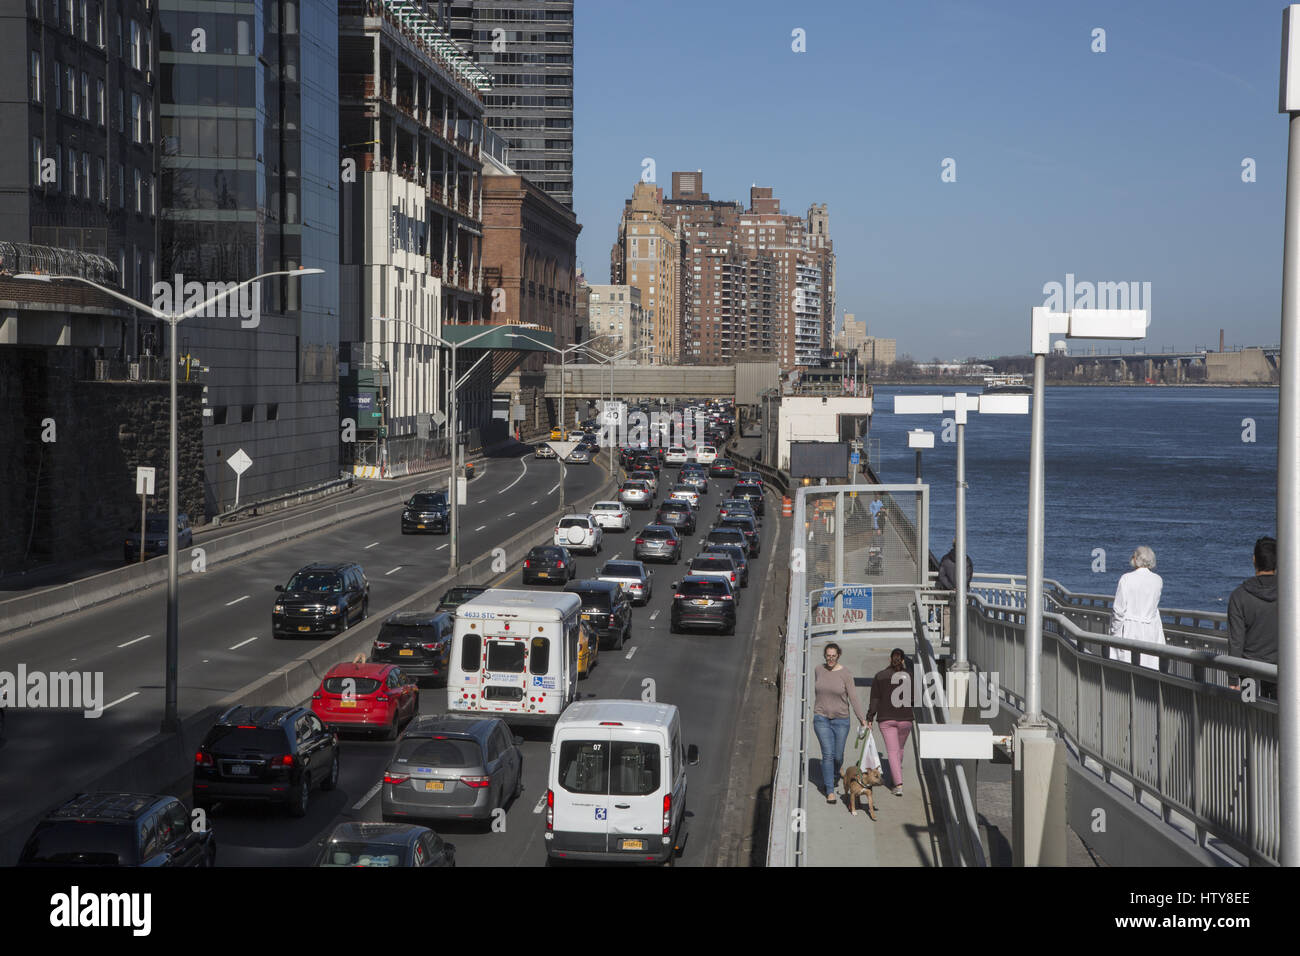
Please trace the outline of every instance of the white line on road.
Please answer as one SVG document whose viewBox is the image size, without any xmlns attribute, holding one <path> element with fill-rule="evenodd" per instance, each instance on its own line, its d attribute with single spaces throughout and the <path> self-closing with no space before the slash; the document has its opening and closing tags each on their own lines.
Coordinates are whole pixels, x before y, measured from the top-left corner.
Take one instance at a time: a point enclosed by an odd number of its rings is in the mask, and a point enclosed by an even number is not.
<svg viewBox="0 0 1300 956">
<path fill-rule="evenodd" d="M 638 648 L 634 646 L 628 653 L 625 658 L 625 660 L 630 660 L 635 653 Z"/>
<path fill-rule="evenodd" d="M 226 602 L 226 606 L 232 606 L 245 600 L 249 598 L 249 595 L 244 595 L 230 602 Z"/>
<path fill-rule="evenodd" d="M 257 637 L 251 637 L 246 640 L 239 643 L 227 649 L 229 650 L 234 650 L 244 646 L 258 639 Z"/>
<path fill-rule="evenodd" d="M 506 517 L 512 517 L 516 515 L 518 513 L 514 512 L 510 512 Z"/>
<path fill-rule="evenodd" d="M 535 505 L 538 503 L 537 500 L 535 500 L 531 502 L 531 505 Z"/>
<path fill-rule="evenodd" d="M 443 549 L 448 547 L 448 546 L 447 542 L 443 544 L 438 546 L 435 550 L 443 550 Z"/>
<path fill-rule="evenodd" d="M 549 488 L 548 494 L 554 493 L 560 486 L 560 482 L 556 481 L 558 482 L 550 489 Z"/>
<path fill-rule="evenodd" d="M 364 547 L 363 550 L 367 550 L 376 546 L 381 542 L 377 541 Z"/>
<path fill-rule="evenodd" d="M 126 642 L 118 645 L 119 650 L 120 649 L 146 639 L 152 636 L 147 634 L 140 637 Z"/>
<path fill-rule="evenodd" d="M 378 782 L 357 802 L 353 805 L 352 810 L 360 810 L 378 793 L 382 785 L 382 779 Z"/>
<path fill-rule="evenodd" d="M 107 710 L 120 703 L 139 695 L 140 691 L 135 691 L 120 698 L 104 706 L 103 710 Z"/>
<path fill-rule="evenodd" d="M 659 610 L 656 610 L 650 615 L 649 620 L 654 621 L 660 612 Z"/>
<path fill-rule="evenodd" d="M 620 557 L 621 553 L 615 553 L 615 554 L 611 560 L 618 560 Z"/>
<path fill-rule="evenodd" d="M 481 504 L 485 503 L 487 499 L 481 499 L 476 503 Z"/>
<path fill-rule="evenodd" d="M 402 568 L 404 566 L 398 566 L 385 573 L 385 576 L 391 575 Z"/>
<path fill-rule="evenodd" d="M 546 795 L 542 794 L 539 799 L 533 810 L 533 814 L 540 814 L 545 809 L 546 803 Z"/>
<path fill-rule="evenodd" d="M 508 491 L 526 475 L 527 470 L 526 459 L 521 459 L 521 463 L 523 467 L 521 474 L 518 478 L 504 489 L 502 491 Z"/>
<path fill-rule="evenodd" d="M 486 528 L 486 524 L 475 529 L 476 532 L 484 530 Z"/>
</svg>

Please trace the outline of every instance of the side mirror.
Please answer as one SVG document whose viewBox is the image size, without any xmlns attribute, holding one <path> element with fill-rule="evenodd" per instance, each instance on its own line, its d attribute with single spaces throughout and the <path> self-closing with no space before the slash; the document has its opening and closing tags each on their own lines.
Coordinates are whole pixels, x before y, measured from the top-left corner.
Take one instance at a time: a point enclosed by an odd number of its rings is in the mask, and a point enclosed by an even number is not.
<svg viewBox="0 0 1300 956">
<path fill-rule="evenodd" d="M 700 759 L 698 746 L 694 744 L 688 746 L 687 755 L 687 765 L 694 766 L 698 765 Z"/>
<path fill-rule="evenodd" d="M 676 591 L 677 590 L 679 586 L 679 582 L 674 581 L 670 584 L 674 591 Z"/>
<path fill-rule="evenodd" d="M 275 591 L 278 592 L 283 592 L 284 590 L 284 586 L 282 585 L 276 585 L 275 587 Z"/>
</svg>

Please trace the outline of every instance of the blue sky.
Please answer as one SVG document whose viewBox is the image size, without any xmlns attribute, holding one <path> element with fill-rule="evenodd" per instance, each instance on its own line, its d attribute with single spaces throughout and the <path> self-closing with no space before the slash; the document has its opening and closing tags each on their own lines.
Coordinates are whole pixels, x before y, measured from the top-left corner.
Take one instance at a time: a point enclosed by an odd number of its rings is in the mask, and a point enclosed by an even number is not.
<svg viewBox="0 0 1300 956">
<path fill-rule="evenodd" d="M 605 282 L 621 207 L 649 156 L 667 193 L 673 170 L 701 168 L 711 197 L 747 202 L 750 184 L 771 185 L 789 212 L 803 214 L 811 202 L 828 202 L 838 263 L 838 304 L 917 359 L 1026 353 L 1030 307 L 1043 304 L 1045 282 L 1150 281 L 1150 345 L 1186 348 L 1216 342 L 1222 327 L 1229 346 L 1278 342 L 1287 121 L 1277 110 L 1282 8 L 1280 2 L 930 2 L 726 0 L 579 0 L 575 16 L 575 208 L 583 228 L 578 251 L 590 282 Z M 956 182 L 940 181 L 943 159 L 956 160 Z M 1093 28 L 1105 29 L 1106 52 L 1091 52 Z M 806 53 L 791 51 L 794 29 L 806 31 Z M 1241 181 L 1245 158 L 1254 159 L 1256 182 Z"/>
</svg>

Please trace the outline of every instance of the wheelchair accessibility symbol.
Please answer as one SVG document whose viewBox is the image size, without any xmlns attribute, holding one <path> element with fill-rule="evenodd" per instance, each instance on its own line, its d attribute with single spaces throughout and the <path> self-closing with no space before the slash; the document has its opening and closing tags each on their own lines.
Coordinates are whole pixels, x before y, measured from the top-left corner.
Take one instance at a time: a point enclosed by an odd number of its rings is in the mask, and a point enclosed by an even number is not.
<svg viewBox="0 0 1300 956">
<path fill-rule="evenodd" d="M 607 820 L 607 808 L 595 808 L 595 819 L 600 820 Z"/>
</svg>

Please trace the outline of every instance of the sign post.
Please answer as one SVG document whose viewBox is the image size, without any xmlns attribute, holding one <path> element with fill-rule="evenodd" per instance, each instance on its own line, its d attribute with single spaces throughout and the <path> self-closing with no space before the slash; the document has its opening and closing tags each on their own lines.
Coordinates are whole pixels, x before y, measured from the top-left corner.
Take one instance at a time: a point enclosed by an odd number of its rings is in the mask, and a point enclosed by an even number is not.
<svg viewBox="0 0 1300 956">
<path fill-rule="evenodd" d="M 136 493 L 141 496 L 141 514 L 140 553 L 139 562 L 143 564 L 145 551 L 146 533 L 146 503 L 147 497 L 155 494 L 155 467 L 138 466 L 136 475 L 137 481 Z"/>
<path fill-rule="evenodd" d="M 253 463 L 251 459 L 241 448 L 227 459 L 227 464 L 236 473 L 237 479 L 235 499 L 232 510 L 239 508 L 240 486 L 242 475 Z"/>
</svg>

